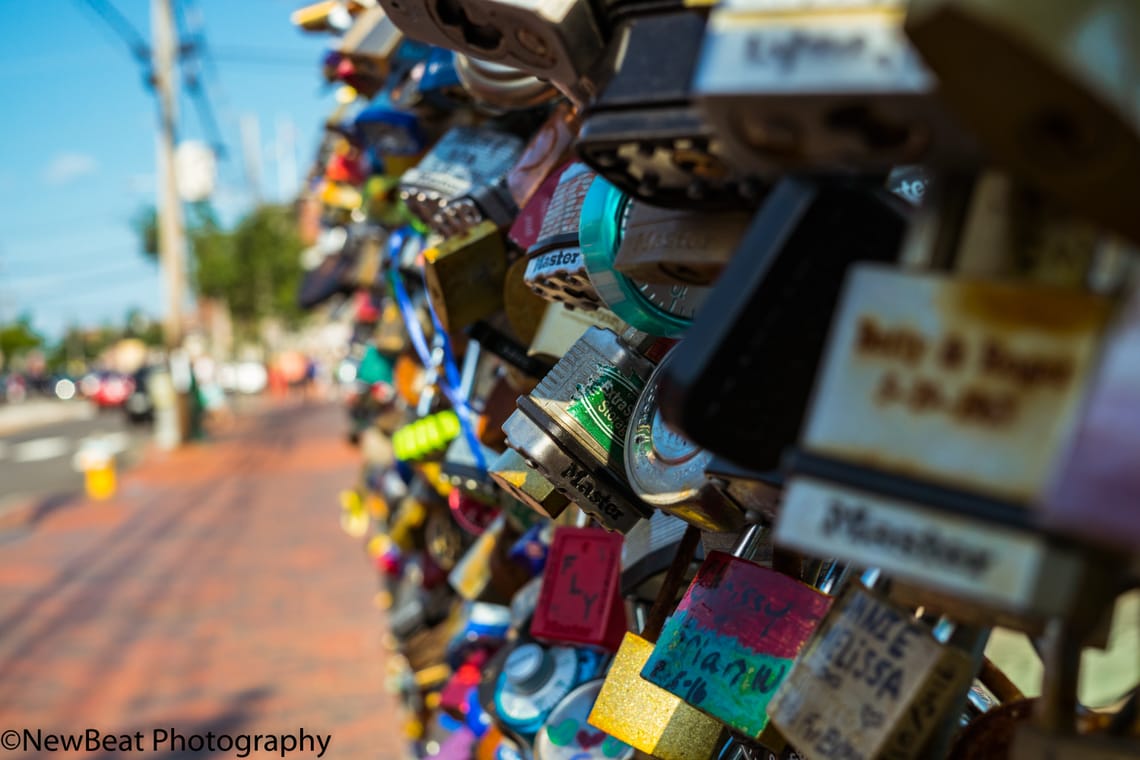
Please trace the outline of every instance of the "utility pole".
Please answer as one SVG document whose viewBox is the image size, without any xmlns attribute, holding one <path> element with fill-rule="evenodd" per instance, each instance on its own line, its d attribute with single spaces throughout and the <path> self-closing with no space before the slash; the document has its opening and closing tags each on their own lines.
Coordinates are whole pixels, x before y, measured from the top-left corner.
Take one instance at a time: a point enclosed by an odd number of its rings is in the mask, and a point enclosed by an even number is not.
<svg viewBox="0 0 1140 760">
<path fill-rule="evenodd" d="M 173 349 L 182 342 L 183 304 L 186 286 L 185 233 L 182 206 L 177 187 L 174 160 L 177 119 L 177 80 L 174 69 L 178 52 L 178 42 L 171 0 L 152 0 L 153 79 L 159 107 L 159 126 L 157 138 L 158 187 L 158 232 L 159 256 L 166 307 L 164 333 L 167 347 Z"/>
<path fill-rule="evenodd" d="M 176 126 L 178 118 L 175 67 L 179 48 L 171 0 L 151 0 L 153 83 L 158 102 L 159 118 L 157 141 L 158 191 L 157 215 L 159 258 L 166 308 L 164 324 L 164 339 L 170 354 L 171 383 L 161 402 L 156 398 L 156 437 L 163 448 L 172 448 L 178 445 L 192 428 L 189 393 L 192 383 L 189 359 L 181 349 L 184 299 L 186 290 L 186 241 L 181 199 L 178 191 L 175 163 Z"/>
</svg>

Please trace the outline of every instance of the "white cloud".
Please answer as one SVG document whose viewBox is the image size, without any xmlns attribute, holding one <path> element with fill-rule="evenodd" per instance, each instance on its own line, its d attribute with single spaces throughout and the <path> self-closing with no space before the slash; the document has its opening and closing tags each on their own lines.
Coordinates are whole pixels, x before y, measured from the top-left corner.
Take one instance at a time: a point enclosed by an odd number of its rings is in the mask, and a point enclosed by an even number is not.
<svg viewBox="0 0 1140 760">
<path fill-rule="evenodd" d="M 63 152 L 55 155 L 43 171 L 42 178 L 45 184 L 56 186 L 66 185 L 82 177 L 96 172 L 99 166 L 98 161 L 92 156 L 87 154 L 70 152 Z"/>
</svg>

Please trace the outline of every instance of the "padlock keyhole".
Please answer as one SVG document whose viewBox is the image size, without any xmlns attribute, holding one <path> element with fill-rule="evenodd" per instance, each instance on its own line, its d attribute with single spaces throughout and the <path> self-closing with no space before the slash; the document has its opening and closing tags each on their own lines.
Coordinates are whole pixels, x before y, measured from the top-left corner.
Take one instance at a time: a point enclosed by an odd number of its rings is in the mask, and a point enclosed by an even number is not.
<svg viewBox="0 0 1140 760">
<path fill-rule="evenodd" d="M 856 133 L 868 147 L 881 150 L 899 148 L 906 144 L 910 136 L 910 130 L 906 127 L 890 123 L 877 116 L 866 105 L 860 104 L 837 108 L 829 112 L 826 121 L 829 127 L 836 130 Z"/>
<path fill-rule="evenodd" d="M 460 28 L 464 41 L 477 48 L 489 51 L 496 51 L 502 45 L 502 35 L 494 26 L 486 25 L 478 25 L 471 20 L 466 11 L 457 0 L 437 0 L 436 7 L 440 21 L 447 26 Z"/>
</svg>

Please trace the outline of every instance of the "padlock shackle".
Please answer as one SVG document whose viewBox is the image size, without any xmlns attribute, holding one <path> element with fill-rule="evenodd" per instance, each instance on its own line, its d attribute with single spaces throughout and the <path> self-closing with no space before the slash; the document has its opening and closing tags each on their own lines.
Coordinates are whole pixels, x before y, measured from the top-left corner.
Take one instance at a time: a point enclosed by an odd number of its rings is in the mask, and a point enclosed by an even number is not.
<svg viewBox="0 0 1140 760">
<path fill-rule="evenodd" d="M 732 556 L 743 559 L 750 559 L 755 556 L 768 536 L 768 526 L 758 523 L 747 524 L 733 547 Z"/>
<path fill-rule="evenodd" d="M 691 524 L 686 529 L 678 545 L 672 561 L 652 607 L 647 617 L 641 636 L 648 641 L 655 644 L 659 638 L 666 619 L 673 606 L 682 581 L 695 555 L 700 542 L 700 530 Z"/>
</svg>

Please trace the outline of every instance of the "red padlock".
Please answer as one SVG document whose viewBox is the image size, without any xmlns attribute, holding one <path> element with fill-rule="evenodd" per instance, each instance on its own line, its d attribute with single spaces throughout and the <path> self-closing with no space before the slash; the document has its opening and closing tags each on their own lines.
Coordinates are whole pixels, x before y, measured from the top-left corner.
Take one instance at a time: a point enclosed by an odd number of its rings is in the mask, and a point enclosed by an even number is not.
<svg viewBox="0 0 1140 760">
<path fill-rule="evenodd" d="M 543 582 L 531 627 L 531 634 L 537 639 L 550 643 L 593 647 L 609 651 L 617 651 L 627 628 L 625 609 L 620 593 L 622 535 L 598 528 L 562 526 L 556 529 L 548 557 Z"/>
</svg>

